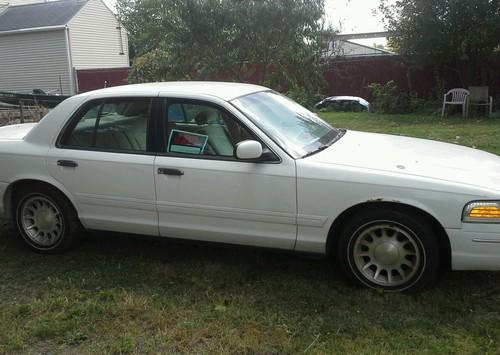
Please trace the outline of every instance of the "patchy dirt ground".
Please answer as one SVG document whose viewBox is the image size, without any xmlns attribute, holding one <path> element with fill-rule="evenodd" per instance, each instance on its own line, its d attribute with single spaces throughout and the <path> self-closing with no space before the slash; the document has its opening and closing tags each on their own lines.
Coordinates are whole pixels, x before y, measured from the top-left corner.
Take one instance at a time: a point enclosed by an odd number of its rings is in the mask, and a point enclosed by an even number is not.
<svg viewBox="0 0 500 355">
<path fill-rule="evenodd" d="M 500 272 L 466 272 L 446 273 L 434 290 L 414 295 L 386 294 L 348 286 L 328 260 L 314 260 L 268 250 L 176 243 L 163 240 L 138 239 L 106 234 L 89 237 L 65 255 L 42 256 L 7 242 L 7 231 L 4 226 L 0 233 L 0 354 L 65 354 L 69 353 L 88 354 L 208 353 L 213 354 L 247 354 L 310 353 L 314 354 L 375 353 L 499 353 L 500 347 Z"/>
</svg>

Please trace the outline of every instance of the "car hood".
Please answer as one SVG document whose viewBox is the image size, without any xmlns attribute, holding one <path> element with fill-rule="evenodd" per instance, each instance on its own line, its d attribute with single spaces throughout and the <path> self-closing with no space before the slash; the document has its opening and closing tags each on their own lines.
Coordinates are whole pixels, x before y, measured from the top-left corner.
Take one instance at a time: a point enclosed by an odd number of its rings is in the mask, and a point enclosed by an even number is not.
<svg viewBox="0 0 500 355">
<path fill-rule="evenodd" d="M 483 151 L 452 144 L 428 140 L 398 136 L 352 131 L 347 131 L 343 137 L 329 148 L 307 158 L 322 163 L 342 165 L 423 177 L 465 184 L 500 191 L 500 157 Z"/>
<path fill-rule="evenodd" d="M 11 125 L 0 127 L 0 140 L 20 140 L 24 138 L 38 123 L 26 123 L 24 124 Z"/>
</svg>

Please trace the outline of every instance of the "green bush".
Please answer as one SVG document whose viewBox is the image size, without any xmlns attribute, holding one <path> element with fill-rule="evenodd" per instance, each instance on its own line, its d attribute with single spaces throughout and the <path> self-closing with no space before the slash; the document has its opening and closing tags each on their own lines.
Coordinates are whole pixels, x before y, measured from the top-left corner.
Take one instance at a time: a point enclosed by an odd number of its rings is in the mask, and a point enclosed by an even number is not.
<svg viewBox="0 0 500 355">
<path fill-rule="evenodd" d="M 368 87 L 373 97 L 370 108 L 372 112 L 386 114 L 397 114 L 419 112 L 426 110 L 428 111 L 429 107 L 433 107 L 434 105 L 429 106 L 426 100 L 419 98 L 417 94 L 412 92 L 405 92 L 400 90 L 392 80 L 384 84 L 374 83 L 369 84 Z"/>
<path fill-rule="evenodd" d="M 402 94 L 399 89 L 392 80 L 384 84 L 374 83 L 369 84 L 368 87 L 373 97 L 371 104 L 371 111 L 373 112 L 386 114 L 389 113 L 402 113 L 407 112 L 407 96 Z"/>
<path fill-rule="evenodd" d="M 319 93 L 315 92 L 310 92 L 303 87 L 299 86 L 293 86 L 289 88 L 289 89 L 286 95 L 291 99 L 295 101 L 305 107 L 313 110 L 315 104 L 321 100 L 323 96 Z"/>
</svg>

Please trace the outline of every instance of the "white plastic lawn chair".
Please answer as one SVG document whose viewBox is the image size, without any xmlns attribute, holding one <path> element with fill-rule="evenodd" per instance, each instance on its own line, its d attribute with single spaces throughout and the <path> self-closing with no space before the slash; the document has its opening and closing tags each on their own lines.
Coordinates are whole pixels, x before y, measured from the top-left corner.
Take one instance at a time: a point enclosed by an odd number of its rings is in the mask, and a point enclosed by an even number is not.
<svg viewBox="0 0 500 355">
<path fill-rule="evenodd" d="M 469 106 L 486 106 L 490 108 L 488 112 L 491 116 L 493 105 L 493 100 L 492 96 L 489 96 L 489 90 L 488 86 L 470 86 L 469 89 L 470 94 L 469 99 L 467 110 L 467 114 L 468 116 Z"/>
<path fill-rule="evenodd" d="M 456 89 L 452 89 L 447 92 L 444 96 L 442 111 L 442 117 L 444 117 L 446 105 L 462 105 L 462 114 L 465 118 L 467 114 L 467 104 L 469 95 L 469 91 L 465 89 L 458 88 Z"/>
</svg>

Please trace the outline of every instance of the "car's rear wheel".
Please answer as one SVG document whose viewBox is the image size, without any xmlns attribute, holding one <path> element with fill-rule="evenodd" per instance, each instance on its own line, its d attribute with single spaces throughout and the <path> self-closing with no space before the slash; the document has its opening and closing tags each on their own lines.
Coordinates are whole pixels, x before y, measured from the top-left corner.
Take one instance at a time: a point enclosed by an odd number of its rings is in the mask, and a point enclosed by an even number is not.
<svg viewBox="0 0 500 355">
<path fill-rule="evenodd" d="M 82 228 L 75 211 L 70 202 L 58 191 L 43 184 L 33 184 L 35 185 L 25 187 L 16 192 L 14 198 L 14 225 L 22 241 L 31 249 L 40 253 L 52 254 L 64 252 L 72 246 L 82 233 Z"/>
<path fill-rule="evenodd" d="M 395 292 L 400 291 L 415 291 L 427 288 L 433 285 L 437 279 L 439 267 L 439 246 L 436 236 L 427 220 L 419 216 L 394 210 L 380 210 L 378 211 L 366 211 L 348 221 L 341 233 L 338 246 L 338 257 L 344 272 L 355 283 L 372 288 Z"/>
</svg>

